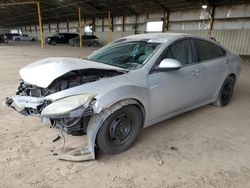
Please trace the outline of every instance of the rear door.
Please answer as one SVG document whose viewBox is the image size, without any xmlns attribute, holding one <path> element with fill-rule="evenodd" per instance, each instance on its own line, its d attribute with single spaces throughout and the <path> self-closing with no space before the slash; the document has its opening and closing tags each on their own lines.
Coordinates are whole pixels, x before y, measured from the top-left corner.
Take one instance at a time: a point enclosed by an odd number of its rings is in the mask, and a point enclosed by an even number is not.
<svg viewBox="0 0 250 188">
<path fill-rule="evenodd" d="M 218 91 L 220 88 L 224 80 L 227 71 L 226 66 L 227 61 L 225 56 L 223 55 L 221 51 L 217 45 L 211 42 L 205 40 L 197 39 L 193 39 L 194 44 L 196 51 L 198 61 L 201 66 L 202 74 L 202 79 L 203 87 L 201 91 L 203 94 L 204 100 L 212 99 Z"/>
<path fill-rule="evenodd" d="M 65 33 L 63 39 L 63 43 L 68 43 L 70 38 L 71 38 L 71 34 Z"/>
<path fill-rule="evenodd" d="M 29 39 L 28 35 L 27 34 L 23 34 L 21 37 L 21 40 L 28 41 Z"/>
<path fill-rule="evenodd" d="M 64 40 L 65 36 L 65 35 L 61 33 L 56 37 L 56 42 L 59 43 L 64 43 L 64 42 L 65 38 Z"/>
</svg>

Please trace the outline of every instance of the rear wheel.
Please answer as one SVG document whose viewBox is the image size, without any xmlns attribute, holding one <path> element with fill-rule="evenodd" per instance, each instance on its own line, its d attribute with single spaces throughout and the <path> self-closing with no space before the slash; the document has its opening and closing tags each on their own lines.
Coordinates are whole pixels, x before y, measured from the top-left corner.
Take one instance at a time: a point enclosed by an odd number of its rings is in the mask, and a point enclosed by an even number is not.
<svg viewBox="0 0 250 188">
<path fill-rule="evenodd" d="M 140 130 L 142 126 L 142 119 L 141 114 L 138 108 L 134 105 L 128 105 L 116 111 L 109 116 L 104 122 L 100 128 L 98 133 L 97 136 L 97 143 L 99 147 L 103 152 L 108 153 L 115 154 L 120 153 L 124 151 L 130 147 L 136 139 Z"/>
<path fill-rule="evenodd" d="M 213 105 L 221 107 L 223 107 L 227 105 L 228 105 L 231 100 L 233 93 L 235 82 L 235 78 L 234 78 L 230 76 L 224 81 L 224 82 L 221 88 L 218 98 L 213 104 Z"/>
</svg>

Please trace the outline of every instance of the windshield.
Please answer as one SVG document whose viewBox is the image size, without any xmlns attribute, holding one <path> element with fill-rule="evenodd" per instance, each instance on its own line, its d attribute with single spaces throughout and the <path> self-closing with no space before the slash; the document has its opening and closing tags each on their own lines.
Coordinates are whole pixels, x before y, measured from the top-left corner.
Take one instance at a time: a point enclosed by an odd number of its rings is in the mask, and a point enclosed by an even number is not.
<svg viewBox="0 0 250 188">
<path fill-rule="evenodd" d="M 99 50 L 98 50 L 87 57 L 87 59 L 93 61 L 118 67 L 131 70 L 132 69 L 140 68 L 153 53 L 159 45 L 161 43 L 154 43 L 146 41 L 133 41 L 131 42 L 114 42 Z"/>
</svg>

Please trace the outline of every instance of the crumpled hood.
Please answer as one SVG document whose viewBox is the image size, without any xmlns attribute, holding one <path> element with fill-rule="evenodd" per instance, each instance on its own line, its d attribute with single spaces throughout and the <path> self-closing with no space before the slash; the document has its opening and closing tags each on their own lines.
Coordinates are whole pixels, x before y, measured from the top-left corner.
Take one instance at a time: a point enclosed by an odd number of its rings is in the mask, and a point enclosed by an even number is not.
<svg viewBox="0 0 250 188">
<path fill-rule="evenodd" d="M 96 69 L 117 70 L 125 70 L 120 68 L 91 61 L 85 60 L 78 58 L 64 58 L 54 57 L 52 58 L 48 58 L 37 61 L 24 67 L 20 70 L 20 75 L 23 80 L 27 83 L 33 85 L 35 85 L 39 87 L 46 88 L 57 78 L 67 73 L 68 72 L 75 70 L 90 69 Z"/>
</svg>

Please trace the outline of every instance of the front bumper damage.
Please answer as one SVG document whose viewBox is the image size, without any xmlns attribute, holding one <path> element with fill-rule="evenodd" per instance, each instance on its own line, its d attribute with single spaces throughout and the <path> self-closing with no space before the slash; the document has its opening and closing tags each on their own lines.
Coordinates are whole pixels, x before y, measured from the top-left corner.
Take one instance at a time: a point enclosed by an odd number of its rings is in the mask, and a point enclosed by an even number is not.
<svg viewBox="0 0 250 188">
<path fill-rule="evenodd" d="M 33 97 L 27 96 L 21 96 L 17 95 L 13 97 L 10 97 L 12 98 L 7 97 L 5 102 L 6 106 L 13 108 L 14 110 L 23 115 L 29 115 L 29 111 L 28 113 L 27 109 L 33 109 L 34 111 L 38 109 L 38 106 L 42 106 L 40 105 L 44 104 L 44 98 Z"/>
<path fill-rule="evenodd" d="M 56 121 L 65 118 L 69 119 L 89 116 L 93 115 L 94 112 L 90 106 L 90 104 L 93 100 L 96 94 L 85 94 L 83 95 L 77 95 L 71 96 L 61 99 L 54 101 L 50 101 L 43 97 L 39 97 L 21 96 L 17 95 L 10 98 L 6 98 L 5 102 L 6 106 L 10 107 L 19 113 L 26 116 L 30 115 L 42 118 L 43 122 L 51 122 L 51 120 Z M 75 149 L 68 150 L 61 155 L 58 155 L 58 159 L 70 161 L 78 161 L 95 160 L 95 144 L 92 142 L 88 142 L 88 145 Z M 94 134 L 87 132 L 87 137 L 88 137 Z M 89 138 L 88 138 L 88 141 L 94 140 Z"/>
</svg>

